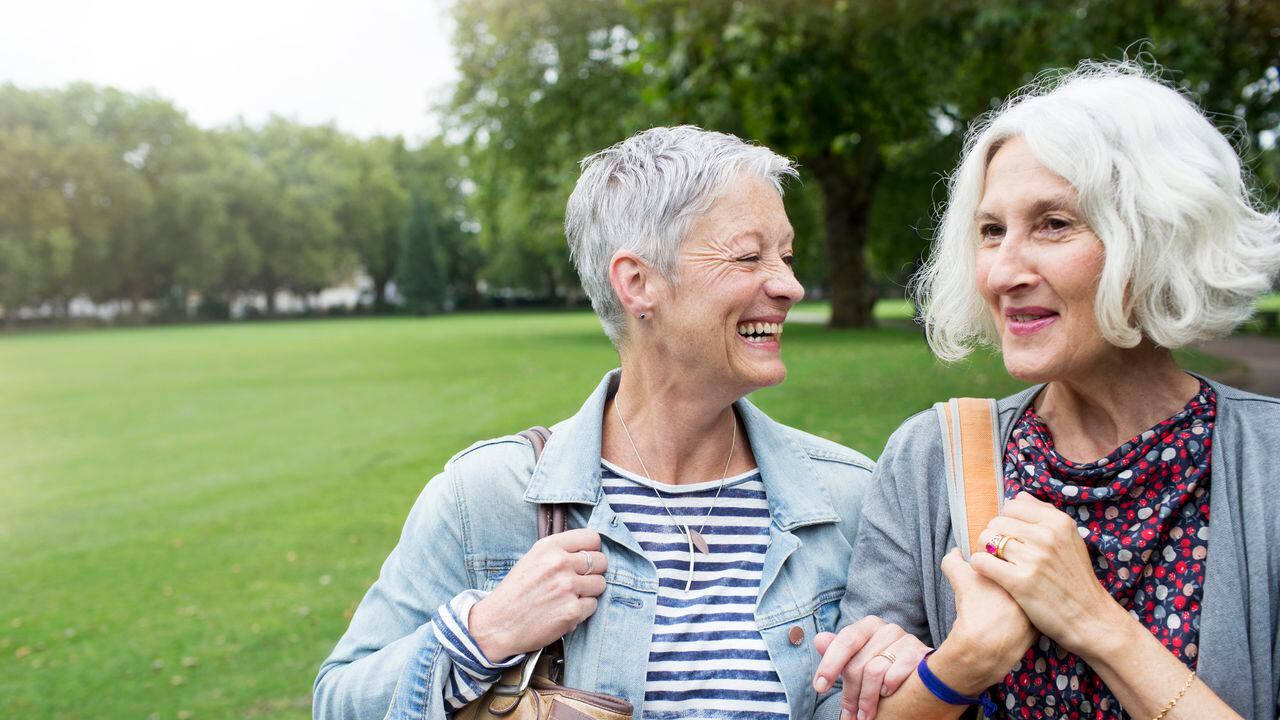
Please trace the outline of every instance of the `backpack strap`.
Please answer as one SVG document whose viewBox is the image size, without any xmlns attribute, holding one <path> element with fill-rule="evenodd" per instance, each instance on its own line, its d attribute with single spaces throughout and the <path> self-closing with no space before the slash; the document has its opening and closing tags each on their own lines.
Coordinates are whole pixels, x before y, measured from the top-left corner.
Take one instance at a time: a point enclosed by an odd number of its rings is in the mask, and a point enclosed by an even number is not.
<svg viewBox="0 0 1280 720">
<path fill-rule="evenodd" d="M 537 506 L 537 536 L 539 540 L 548 535 L 564 531 L 567 506 L 563 504 L 542 504 Z M 533 446 L 535 465 L 539 462 L 543 448 L 551 435 L 551 431 L 544 426 L 534 426 L 518 434 L 529 440 Z"/>
<path fill-rule="evenodd" d="M 968 559 L 974 548 L 980 547 L 979 534 L 1001 510 L 1004 499 L 1001 455 L 997 436 L 998 412 L 994 399 L 954 398 L 945 403 L 938 403 L 934 406 L 945 443 L 944 453 L 953 532 L 963 556 Z"/>
</svg>

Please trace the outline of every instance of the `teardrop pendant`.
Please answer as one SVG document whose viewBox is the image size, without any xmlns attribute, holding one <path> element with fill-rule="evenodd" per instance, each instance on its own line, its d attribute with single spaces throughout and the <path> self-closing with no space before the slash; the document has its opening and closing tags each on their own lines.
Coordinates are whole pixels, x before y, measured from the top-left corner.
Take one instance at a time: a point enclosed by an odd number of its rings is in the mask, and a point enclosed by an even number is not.
<svg viewBox="0 0 1280 720">
<path fill-rule="evenodd" d="M 693 579 L 695 566 L 695 550 L 692 537 L 693 530 L 685 525 L 684 528 L 688 542 L 689 562 L 689 568 L 684 592 L 689 593 Z"/>
<path fill-rule="evenodd" d="M 690 542 L 704 555 L 709 555 L 709 546 L 702 534 L 698 531 L 690 527 L 686 527 Z"/>
</svg>

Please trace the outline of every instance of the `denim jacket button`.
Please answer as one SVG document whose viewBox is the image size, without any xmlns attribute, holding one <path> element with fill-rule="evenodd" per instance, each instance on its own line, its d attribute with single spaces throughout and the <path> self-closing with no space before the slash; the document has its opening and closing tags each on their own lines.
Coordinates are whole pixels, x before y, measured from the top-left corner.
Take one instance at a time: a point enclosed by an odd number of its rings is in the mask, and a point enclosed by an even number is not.
<svg viewBox="0 0 1280 720">
<path fill-rule="evenodd" d="M 791 627 L 788 633 L 788 639 L 793 646 L 798 646 L 804 641 L 805 633 L 801 626 L 797 625 Z"/>
</svg>

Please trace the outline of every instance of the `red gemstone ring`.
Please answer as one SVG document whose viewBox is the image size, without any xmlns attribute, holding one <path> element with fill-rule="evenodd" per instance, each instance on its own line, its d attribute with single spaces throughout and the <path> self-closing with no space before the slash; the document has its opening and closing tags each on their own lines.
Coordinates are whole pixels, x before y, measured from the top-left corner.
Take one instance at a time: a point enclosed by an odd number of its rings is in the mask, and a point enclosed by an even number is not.
<svg viewBox="0 0 1280 720">
<path fill-rule="evenodd" d="M 986 543 L 985 548 L 986 552 L 1001 560 L 1005 560 L 1003 552 L 1007 543 L 1014 538 L 998 533 L 997 533 Z"/>
</svg>

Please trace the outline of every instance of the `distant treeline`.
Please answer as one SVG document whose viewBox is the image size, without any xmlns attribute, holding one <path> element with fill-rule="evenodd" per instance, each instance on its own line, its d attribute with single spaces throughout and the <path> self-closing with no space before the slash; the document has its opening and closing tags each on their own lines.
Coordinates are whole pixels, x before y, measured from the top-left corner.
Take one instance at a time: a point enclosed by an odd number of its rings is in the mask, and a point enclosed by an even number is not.
<svg viewBox="0 0 1280 720">
<path fill-rule="evenodd" d="M 397 281 L 400 296 L 412 307 L 427 310 L 475 302 L 476 280 L 481 261 L 467 212 L 460 152 L 438 141 L 410 150 L 400 138 L 359 140 L 329 127 L 308 127 L 277 118 L 258 129 L 242 125 L 212 131 L 197 128 L 167 100 L 78 83 L 62 90 L 29 90 L 0 86 L 0 300 L 10 320 L 18 308 L 51 305 L 57 314 L 76 296 L 99 302 L 125 301 L 125 307 L 175 318 L 188 317 L 192 298 L 200 298 L 199 313 L 224 317 L 230 299 L 242 293 L 262 293 L 270 305 L 280 290 L 306 296 L 363 270 L 373 282 L 369 305 L 384 310 L 388 283 Z"/>
</svg>

